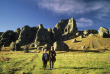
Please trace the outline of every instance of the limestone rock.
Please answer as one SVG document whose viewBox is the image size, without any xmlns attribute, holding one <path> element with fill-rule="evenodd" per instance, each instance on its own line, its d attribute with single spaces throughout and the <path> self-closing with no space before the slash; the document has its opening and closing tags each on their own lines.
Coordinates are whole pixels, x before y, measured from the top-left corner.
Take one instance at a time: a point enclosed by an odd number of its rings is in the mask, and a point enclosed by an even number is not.
<svg viewBox="0 0 110 74">
<path fill-rule="evenodd" d="M 39 28 L 36 35 L 35 44 L 39 42 L 40 42 L 40 45 L 43 45 L 50 42 L 51 41 L 50 36 L 50 34 L 47 29 L 43 28 L 43 25 L 40 25 L 38 26 Z"/>
<path fill-rule="evenodd" d="M 15 32 L 11 30 L 8 30 L 2 34 L 0 38 L 0 43 L 2 43 L 4 47 L 7 46 L 9 46 L 11 42 L 16 40 L 16 36 Z"/>
<path fill-rule="evenodd" d="M 82 46 L 82 49 L 85 49 L 85 46 Z"/>
<path fill-rule="evenodd" d="M 69 19 L 63 19 L 58 22 L 60 23 L 57 23 L 55 27 L 59 30 L 60 28 L 61 30 L 63 35 L 64 31 L 64 30 L 68 23 Z"/>
<path fill-rule="evenodd" d="M 73 34 L 77 32 L 77 27 L 76 22 L 74 18 L 70 18 L 72 19 L 69 19 L 69 21 L 65 29 L 65 33 L 72 33 Z"/>
<path fill-rule="evenodd" d="M 21 47 L 20 44 L 17 43 L 17 44 L 14 42 L 13 41 L 10 45 L 10 50 L 12 51 L 16 51 L 14 50 L 18 51 L 22 50 L 19 48 Z"/>
<path fill-rule="evenodd" d="M 17 28 L 16 31 L 16 33 L 20 34 L 20 30 L 21 32 L 20 28 Z"/>
<path fill-rule="evenodd" d="M 69 19 L 69 21 L 67 25 L 64 30 L 64 34 L 61 36 L 63 36 L 63 40 L 71 39 L 72 38 L 76 37 L 77 27 L 76 22 L 74 18 L 70 18 L 72 19 Z"/>
<path fill-rule="evenodd" d="M 50 50 L 51 49 L 51 45 L 50 44 L 46 44 L 43 46 L 43 50 L 44 49 Z"/>
<path fill-rule="evenodd" d="M 107 28 L 101 27 L 99 29 L 99 33 L 100 37 L 104 38 L 109 36 L 109 30 Z"/>
<path fill-rule="evenodd" d="M 42 47 L 37 47 L 37 50 L 42 50 Z"/>
<path fill-rule="evenodd" d="M 35 44 L 33 43 L 29 46 L 31 47 L 35 47 Z"/>
<path fill-rule="evenodd" d="M 76 42 L 76 39 L 75 39 L 71 42 L 74 43 Z"/>
<path fill-rule="evenodd" d="M 19 36 L 18 40 L 15 42 L 18 43 L 21 45 L 25 45 L 33 42 L 34 41 L 37 29 L 38 28 L 32 28 L 27 25 L 22 28 L 20 33 Z"/>
<path fill-rule="evenodd" d="M 16 43 L 14 42 L 13 41 L 10 45 L 10 49 L 11 51 L 15 51 L 15 49 Z"/>
<path fill-rule="evenodd" d="M 24 53 L 28 53 L 29 51 L 29 47 L 26 45 L 24 48 Z"/>
<path fill-rule="evenodd" d="M 54 46 L 54 50 L 59 51 L 68 51 L 69 49 L 68 45 L 63 42 L 64 41 L 57 41 L 52 45 Z"/>
<path fill-rule="evenodd" d="M 63 40 L 62 39 L 62 30 L 61 29 L 57 29 L 56 27 L 52 29 L 53 37 L 53 41 Z"/>
<path fill-rule="evenodd" d="M 98 34 L 98 31 L 93 29 L 89 30 L 84 30 L 83 33 L 84 37 L 85 37 L 92 33 L 93 34 Z"/>
<path fill-rule="evenodd" d="M 15 50 L 17 51 L 21 51 L 21 45 L 17 43 L 15 46 Z"/>
</svg>

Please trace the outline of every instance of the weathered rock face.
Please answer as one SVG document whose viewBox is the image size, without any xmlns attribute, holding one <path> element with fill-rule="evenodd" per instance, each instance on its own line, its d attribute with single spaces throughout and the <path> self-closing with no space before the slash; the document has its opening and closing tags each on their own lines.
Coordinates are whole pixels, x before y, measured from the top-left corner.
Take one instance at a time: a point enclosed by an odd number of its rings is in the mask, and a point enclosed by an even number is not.
<svg viewBox="0 0 110 74">
<path fill-rule="evenodd" d="M 98 31 L 96 30 L 91 29 L 93 30 L 84 30 L 83 33 L 84 36 L 87 36 L 92 33 L 93 34 L 98 34 Z"/>
<path fill-rule="evenodd" d="M 69 21 L 67 25 L 64 30 L 63 39 L 65 40 L 70 39 L 76 37 L 77 27 L 76 22 L 74 18 L 70 18 L 72 19 L 69 19 Z"/>
<path fill-rule="evenodd" d="M 36 35 L 35 44 L 39 43 L 40 42 L 39 46 L 40 45 L 43 45 L 50 42 L 51 41 L 50 36 L 50 34 L 48 30 L 44 28 L 42 24 L 41 24 L 39 25 L 38 26 L 38 30 Z"/>
<path fill-rule="evenodd" d="M 0 37 L 3 33 L 4 32 L 0 32 Z"/>
<path fill-rule="evenodd" d="M 73 43 L 77 42 L 75 38 L 72 42 Z"/>
<path fill-rule="evenodd" d="M 11 51 L 15 51 L 15 49 L 16 43 L 14 42 L 13 41 L 10 45 L 10 49 Z"/>
<path fill-rule="evenodd" d="M 51 45 L 49 44 L 45 44 L 43 47 L 43 49 L 50 50 L 51 49 Z"/>
<path fill-rule="evenodd" d="M 70 33 L 75 34 L 77 31 L 77 27 L 76 22 L 74 18 L 70 18 L 72 19 L 69 19 L 69 21 L 65 29 L 65 33 L 67 34 Z"/>
<path fill-rule="evenodd" d="M 22 50 L 19 48 L 21 47 L 20 44 L 15 44 L 17 43 L 13 42 L 10 44 L 10 50 L 12 51 L 16 51 L 14 50 L 18 51 Z"/>
<path fill-rule="evenodd" d="M 16 33 L 14 31 L 10 30 L 9 30 L 5 32 L 1 35 L 0 39 L 0 43 L 4 45 L 4 47 L 7 46 L 9 46 L 11 42 L 16 40 Z"/>
<path fill-rule="evenodd" d="M 20 28 L 17 28 L 16 31 L 16 33 L 20 34 L 20 30 L 21 32 Z"/>
<path fill-rule="evenodd" d="M 29 51 L 29 47 L 26 45 L 24 48 L 24 53 L 28 53 Z"/>
<path fill-rule="evenodd" d="M 57 28 L 57 30 L 61 29 L 63 35 L 64 31 L 64 30 L 68 23 L 69 19 L 62 19 L 64 20 L 60 20 L 59 23 L 57 23 L 55 27 Z"/>
<path fill-rule="evenodd" d="M 61 29 L 57 29 L 56 27 L 52 29 L 53 37 L 53 41 L 63 40 L 62 39 L 62 30 Z"/>
<path fill-rule="evenodd" d="M 37 29 L 38 28 L 32 28 L 26 25 L 26 26 L 23 27 L 19 35 L 19 37 L 17 41 L 15 42 L 18 43 L 21 45 L 25 45 L 33 42 L 34 41 Z"/>
<path fill-rule="evenodd" d="M 103 37 L 104 38 L 109 36 L 109 30 L 107 28 L 101 27 L 99 29 L 99 33 L 100 37 Z"/>
<path fill-rule="evenodd" d="M 57 41 L 52 45 L 54 46 L 54 50 L 59 51 L 68 51 L 69 49 L 68 45 L 67 45 L 62 41 Z"/>
<path fill-rule="evenodd" d="M 74 18 L 70 18 L 72 19 L 61 20 L 58 24 L 57 23 L 54 29 L 53 27 L 54 38 L 55 40 L 54 41 L 62 40 L 66 40 L 71 38 L 76 37 L 77 28 L 76 21 L 75 22 Z"/>
</svg>

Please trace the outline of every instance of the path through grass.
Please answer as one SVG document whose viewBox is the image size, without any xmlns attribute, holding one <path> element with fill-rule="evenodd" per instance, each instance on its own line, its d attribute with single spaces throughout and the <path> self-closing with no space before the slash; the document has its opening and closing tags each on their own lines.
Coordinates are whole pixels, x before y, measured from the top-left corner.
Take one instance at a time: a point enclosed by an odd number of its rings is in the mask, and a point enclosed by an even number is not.
<svg viewBox="0 0 110 74">
<path fill-rule="evenodd" d="M 48 70 L 49 68 L 49 64 L 48 62 L 47 70 L 44 71 L 42 68 L 42 53 L 25 53 L 17 51 L 15 52 L 0 52 L 0 74 L 21 74 L 25 73 L 32 74 L 43 74 L 48 73 L 53 74 L 57 73 L 64 74 L 74 74 L 72 73 L 77 74 L 101 74 L 101 73 L 103 74 L 110 73 L 110 51 L 105 52 L 101 53 L 96 53 L 90 52 L 86 53 L 82 52 L 57 52 L 57 56 L 56 57 L 57 61 L 55 63 L 54 70 Z"/>
</svg>

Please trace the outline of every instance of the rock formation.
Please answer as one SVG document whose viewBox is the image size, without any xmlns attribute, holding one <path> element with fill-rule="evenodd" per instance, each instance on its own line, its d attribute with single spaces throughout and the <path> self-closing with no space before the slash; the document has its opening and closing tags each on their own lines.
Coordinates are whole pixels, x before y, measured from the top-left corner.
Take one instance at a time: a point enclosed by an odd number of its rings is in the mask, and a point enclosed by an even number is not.
<svg viewBox="0 0 110 74">
<path fill-rule="evenodd" d="M 72 19 L 69 19 L 68 23 L 64 30 L 63 39 L 64 40 L 70 39 L 76 37 L 77 27 L 77 26 L 76 22 L 74 18 L 70 18 Z"/>
<path fill-rule="evenodd" d="M 11 51 L 15 51 L 15 49 L 16 43 L 14 42 L 13 41 L 10 45 L 10 49 Z"/>
<path fill-rule="evenodd" d="M 14 50 L 18 51 L 22 50 L 19 48 L 21 48 L 20 44 L 17 43 L 17 44 L 14 42 L 13 41 L 10 45 L 10 50 L 12 51 L 16 51 Z"/>
<path fill-rule="evenodd" d="M 98 31 L 96 30 L 90 29 L 92 30 L 85 30 L 83 31 L 83 35 L 84 37 L 89 35 L 90 34 L 98 34 Z"/>
<path fill-rule="evenodd" d="M 101 27 L 99 29 L 99 33 L 100 37 L 104 38 L 109 36 L 109 30 L 107 28 Z"/>
<path fill-rule="evenodd" d="M 69 48 L 67 44 L 66 44 L 62 41 L 57 41 L 52 45 L 54 46 L 54 50 L 59 51 L 69 51 Z"/>
<path fill-rule="evenodd" d="M 25 45 L 33 42 L 34 41 L 37 29 L 38 28 L 34 28 L 34 29 L 26 25 L 26 26 L 23 27 L 20 32 L 18 40 L 15 42 L 18 43 L 21 45 Z"/>
<path fill-rule="evenodd" d="M 40 46 L 41 45 L 43 45 L 47 43 L 51 42 L 50 35 L 49 31 L 48 30 L 44 28 L 42 24 L 38 25 L 38 30 L 36 34 L 35 43 L 36 44 Z"/>
<path fill-rule="evenodd" d="M 11 42 L 16 40 L 16 33 L 15 32 L 11 30 L 8 30 L 2 34 L 0 38 L 0 43 L 4 46 L 9 46 Z"/>
</svg>

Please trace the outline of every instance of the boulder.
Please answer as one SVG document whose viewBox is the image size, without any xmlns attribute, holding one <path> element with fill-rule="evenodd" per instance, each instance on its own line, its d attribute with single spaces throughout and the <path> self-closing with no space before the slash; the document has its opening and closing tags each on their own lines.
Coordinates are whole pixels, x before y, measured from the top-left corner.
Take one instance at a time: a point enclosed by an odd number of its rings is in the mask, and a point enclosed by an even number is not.
<svg viewBox="0 0 110 74">
<path fill-rule="evenodd" d="M 84 37 L 87 36 L 92 33 L 93 34 L 98 34 L 98 31 L 96 30 L 93 29 L 89 30 L 84 30 L 83 33 Z"/>
<path fill-rule="evenodd" d="M 51 45 L 50 44 L 46 44 L 43 46 L 43 50 L 44 49 L 50 50 L 51 49 Z"/>
<path fill-rule="evenodd" d="M 93 36 L 95 35 L 91 33 L 90 35 L 89 33 L 89 36 Z"/>
<path fill-rule="evenodd" d="M 26 45 L 24 48 L 24 53 L 28 53 L 29 51 L 29 47 Z"/>
<path fill-rule="evenodd" d="M 12 41 L 16 41 L 16 36 L 15 32 L 11 30 L 8 30 L 2 34 L 0 38 L 0 43 L 2 43 L 4 47 L 9 46 Z"/>
<path fill-rule="evenodd" d="M 82 49 L 85 49 L 85 46 L 82 46 Z"/>
<path fill-rule="evenodd" d="M 84 30 L 83 35 L 84 33 L 84 37 L 87 36 L 88 36 L 89 32 L 88 30 Z"/>
<path fill-rule="evenodd" d="M 17 43 L 17 44 L 14 42 L 13 41 L 10 45 L 10 50 L 12 51 L 16 51 L 14 50 L 18 51 L 22 50 L 19 48 L 21 47 L 20 44 Z"/>
<path fill-rule="evenodd" d="M 17 51 L 21 51 L 21 45 L 17 43 L 15 46 L 15 50 Z"/>
<path fill-rule="evenodd" d="M 14 42 L 13 41 L 10 45 L 10 49 L 11 51 L 15 51 L 16 43 Z"/>
<path fill-rule="evenodd" d="M 109 37 L 109 30 L 108 29 L 104 27 L 100 27 L 99 29 L 99 33 L 100 37 L 104 38 Z"/>
<path fill-rule="evenodd" d="M 80 38 L 81 40 L 83 37 L 83 35 L 81 35 Z"/>
<path fill-rule="evenodd" d="M 53 47 L 54 45 L 54 50 L 59 51 L 69 51 L 69 48 L 67 44 L 66 44 L 62 41 L 56 41 L 55 43 L 54 41 Z"/>
<path fill-rule="evenodd" d="M 72 43 L 75 43 L 76 41 L 76 39 L 73 39 Z"/>
</svg>

